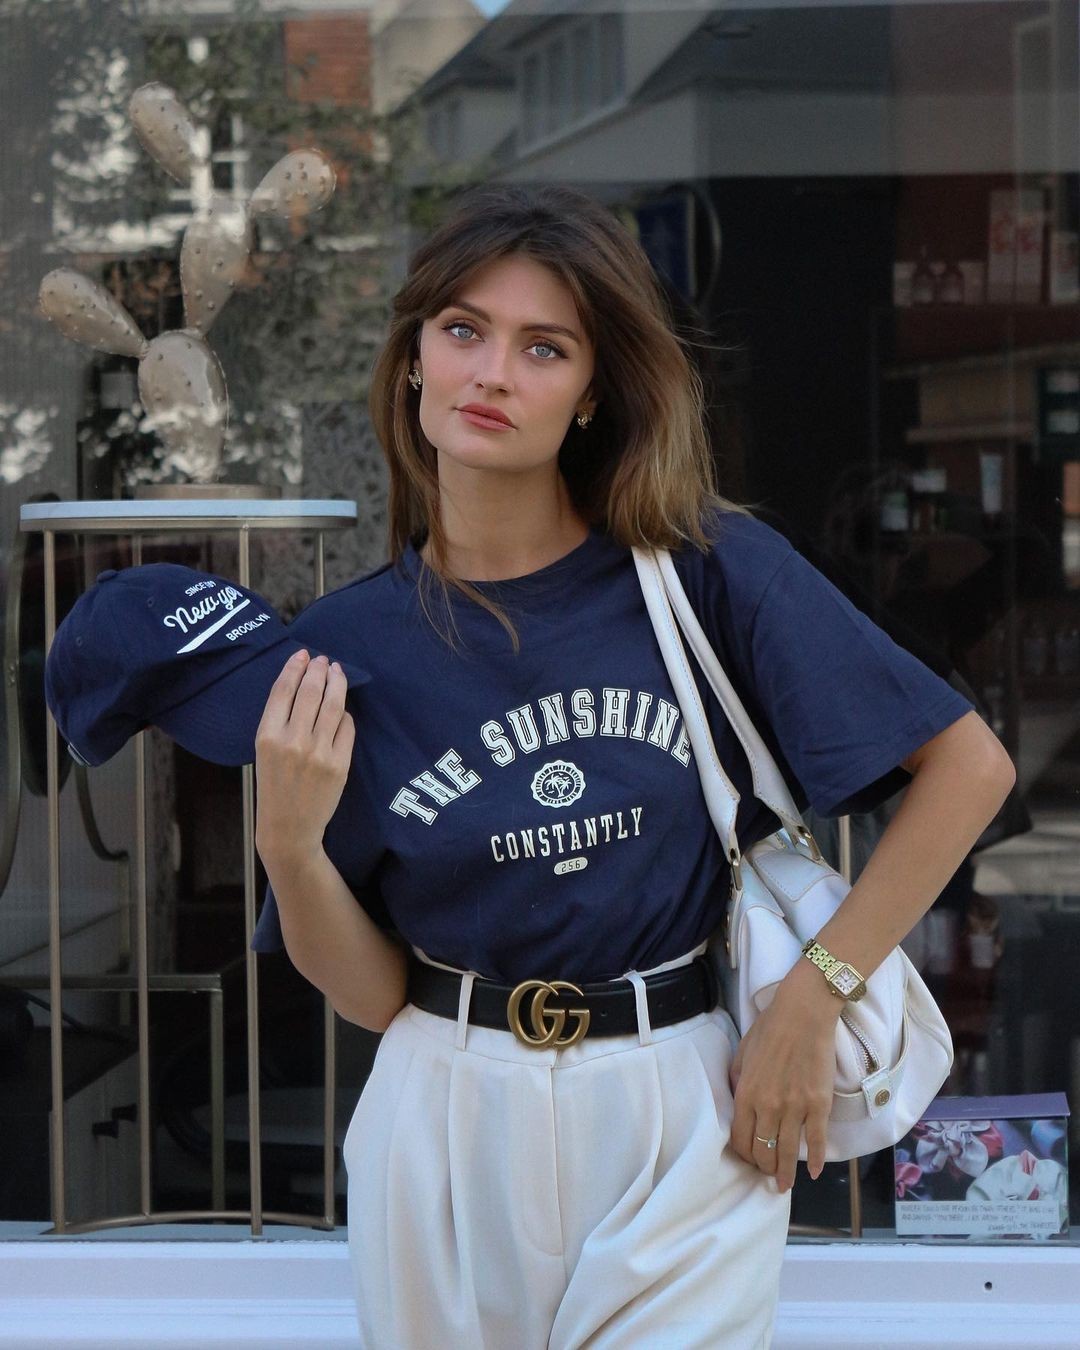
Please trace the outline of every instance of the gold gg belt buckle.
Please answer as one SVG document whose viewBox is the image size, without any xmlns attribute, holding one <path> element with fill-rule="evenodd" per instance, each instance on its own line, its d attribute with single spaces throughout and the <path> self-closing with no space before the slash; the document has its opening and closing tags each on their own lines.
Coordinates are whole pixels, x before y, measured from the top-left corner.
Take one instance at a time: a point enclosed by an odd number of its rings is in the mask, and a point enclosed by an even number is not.
<svg viewBox="0 0 1080 1350">
<path fill-rule="evenodd" d="M 512 991 L 507 1004 L 507 1015 L 509 1026 L 519 1041 L 533 1048 L 563 1048 L 574 1044 L 585 1035 L 591 1016 L 589 1009 L 546 1008 L 546 999 L 563 989 L 581 995 L 583 990 L 567 981 L 548 982 L 534 979 L 521 982 Z M 530 1006 L 530 1019 L 534 1035 L 530 1035 L 522 1024 L 520 1004 L 530 990 L 536 990 Z M 567 1037 L 560 1039 L 568 1013 L 577 1019 L 576 1025 Z M 545 1022 L 545 1018 L 551 1018 L 550 1026 Z"/>
</svg>

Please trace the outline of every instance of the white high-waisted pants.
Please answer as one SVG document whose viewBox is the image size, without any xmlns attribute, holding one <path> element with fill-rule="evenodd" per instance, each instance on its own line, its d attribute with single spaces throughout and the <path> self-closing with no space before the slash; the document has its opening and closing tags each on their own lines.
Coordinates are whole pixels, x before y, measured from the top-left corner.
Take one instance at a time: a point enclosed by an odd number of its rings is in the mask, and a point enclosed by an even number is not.
<svg viewBox="0 0 1080 1350">
<path fill-rule="evenodd" d="M 345 1137 L 349 1243 L 362 1350 L 768 1350 L 791 1198 L 728 1147 L 733 1106 L 727 1071 L 738 1036 L 728 1014 L 720 1008 L 650 1032 L 639 972 L 627 972 L 638 990 L 638 1033 L 584 1039 L 565 1049 L 532 1050 L 507 1030 L 472 1026 L 465 1021 L 471 977 L 464 981 L 458 1022 L 406 1005 L 387 1029 Z M 699 949 L 656 969 L 688 962 Z"/>
</svg>

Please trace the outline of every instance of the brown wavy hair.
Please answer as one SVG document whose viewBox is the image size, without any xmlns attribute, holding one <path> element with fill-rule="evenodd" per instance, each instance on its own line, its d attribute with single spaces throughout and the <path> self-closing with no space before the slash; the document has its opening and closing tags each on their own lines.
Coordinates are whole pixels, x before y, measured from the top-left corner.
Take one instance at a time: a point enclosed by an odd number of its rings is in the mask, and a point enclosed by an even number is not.
<svg viewBox="0 0 1080 1350">
<path fill-rule="evenodd" d="M 520 644 L 506 612 L 469 582 L 449 574 L 444 564 L 446 540 L 440 513 L 437 453 L 419 426 L 419 398 L 406 379 L 418 354 L 421 325 L 453 301 L 474 272 L 500 257 L 520 253 L 546 266 L 567 285 L 594 350 L 593 396 L 599 401 L 591 423 L 582 430 L 573 418 L 558 454 L 558 465 L 575 507 L 592 527 L 602 528 L 624 546 L 677 548 L 689 542 L 703 551 L 709 546 L 702 520 L 709 509 L 746 510 L 718 494 L 705 418 L 702 380 L 688 352 L 690 342 L 676 333 L 667 299 L 642 246 L 614 212 L 585 194 L 563 186 L 528 187 L 498 184 L 472 189 L 455 203 L 450 214 L 411 255 L 406 279 L 394 298 L 387 339 L 374 363 L 369 394 L 370 417 L 389 464 L 389 557 L 396 564 L 410 539 L 418 549 L 423 536 L 429 538 L 431 561 L 422 563 L 420 602 L 434 624 L 425 592 L 437 581 L 452 623 L 451 586 L 491 612 L 509 633 L 515 652 Z"/>
</svg>

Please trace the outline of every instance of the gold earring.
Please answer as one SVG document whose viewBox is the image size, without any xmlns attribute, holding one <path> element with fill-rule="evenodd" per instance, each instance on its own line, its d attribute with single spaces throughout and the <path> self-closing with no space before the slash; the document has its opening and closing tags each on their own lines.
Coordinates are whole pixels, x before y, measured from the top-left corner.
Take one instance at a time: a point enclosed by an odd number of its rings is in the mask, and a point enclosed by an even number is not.
<svg viewBox="0 0 1080 1350">
<path fill-rule="evenodd" d="M 408 380 L 414 389 L 419 389 L 422 384 L 422 375 L 415 368 L 408 373 Z"/>
<path fill-rule="evenodd" d="M 591 414 L 586 412 L 582 412 L 577 415 L 576 420 L 580 428 L 586 428 L 591 420 Z"/>
</svg>

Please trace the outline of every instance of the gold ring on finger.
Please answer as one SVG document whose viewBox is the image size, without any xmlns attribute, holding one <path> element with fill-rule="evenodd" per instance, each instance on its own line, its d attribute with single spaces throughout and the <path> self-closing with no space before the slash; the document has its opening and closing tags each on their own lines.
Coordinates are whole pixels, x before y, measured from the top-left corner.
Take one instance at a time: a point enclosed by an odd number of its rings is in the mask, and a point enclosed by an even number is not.
<svg viewBox="0 0 1080 1350">
<path fill-rule="evenodd" d="M 768 1138 L 764 1138 L 760 1136 L 755 1136 L 756 1141 L 764 1144 L 769 1150 L 777 1148 L 778 1139 L 774 1136 Z"/>
</svg>

